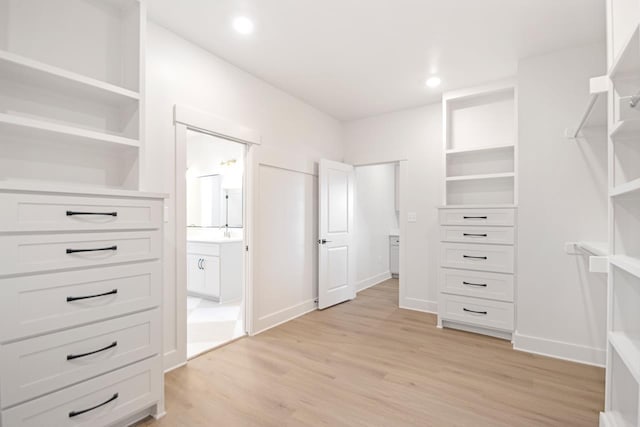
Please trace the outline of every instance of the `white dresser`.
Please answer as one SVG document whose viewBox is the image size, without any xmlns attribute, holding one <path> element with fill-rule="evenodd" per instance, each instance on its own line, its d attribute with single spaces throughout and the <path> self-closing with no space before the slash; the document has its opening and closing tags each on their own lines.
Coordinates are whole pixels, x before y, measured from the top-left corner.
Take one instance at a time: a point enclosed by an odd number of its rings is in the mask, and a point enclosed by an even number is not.
<svg viewBox="0 0 640 427">
<path fill-rule="evenodd" d="M 439 283 L 438 327 L 449 326 L 511 340 L 514 329 L 515 307 L 515 246 L 516 208 L 478 207 L 469 208 L 441 207 L 439 211 L 440 237 L 441 241 Z"/>
<path fill-rule="evenodd" d="M 162 335 L 161 299 L 162 293 L 163 196 L 122 190 L 72 191 L 37 191 L 22 187 L 0 186 L 0 425 L 4 427 L 33 426 L 92 426 L 125 425 L 147 415 L 159 416 L 163 413 L 163 377 L 161 361 Z"/>
</svg>

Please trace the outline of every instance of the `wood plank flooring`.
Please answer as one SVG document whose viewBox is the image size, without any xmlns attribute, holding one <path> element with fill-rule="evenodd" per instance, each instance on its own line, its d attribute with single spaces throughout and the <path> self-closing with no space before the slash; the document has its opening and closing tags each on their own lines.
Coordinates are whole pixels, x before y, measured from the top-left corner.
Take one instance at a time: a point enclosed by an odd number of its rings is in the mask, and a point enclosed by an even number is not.
<svg viewBox="0 0 640 427">
<path fill-rule="evenodd" d="M 204 355 L 166 376 L 166 399 L 167 415 L 159 421 L 145 420 L 139 426 L 357 426 L 596 426 L 604 403 L 604 369 L 514 351 L 506 341 L 449 329 L 437 330 L 435 315 L 398 309 L 398 280 L 390 280 L 358 294 L 357 299 L 323 311 L 314 312 L 254 337 L 246 338 Z"/>
</svg>

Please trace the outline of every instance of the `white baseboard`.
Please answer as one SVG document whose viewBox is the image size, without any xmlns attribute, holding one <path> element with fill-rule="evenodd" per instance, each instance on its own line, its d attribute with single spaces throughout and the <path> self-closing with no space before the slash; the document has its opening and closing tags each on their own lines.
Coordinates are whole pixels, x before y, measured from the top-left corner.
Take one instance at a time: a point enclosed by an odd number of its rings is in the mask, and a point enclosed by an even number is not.
<svg viewBox="0 0 640 427">
<path fill-rule="evenodd" d="M 430 313 L 437 314 L 437 302 L 415 298 L 406 297 L 401 300 L 399 304 L 400 308 Z"/>
<path fill-rule="evenodd" d="M 317 309 L 317 303 L 314 298 L 278 311 L 258 318 L 254 320 L 254 330 L 252 335 L 256 335 L 294 319 Z"/>
<path fill-rule="evenodd" d="M 528 336 L 520 334 L 516 331 L 514 334 L 513 345 L 516 350 L 537 354 L 574 362 L 600 367 L 604 367 L 606 362 L 606 350 L 597 348 L 579 345 L 536 337 Z"/>
<path fill-rule="evenodd" d="M 387 280 L 391 278 L 390 270 L 376 275 L 358 282 L 356 285 L 356 292 L 359 292 L 376 285 Z"/>
</svg>

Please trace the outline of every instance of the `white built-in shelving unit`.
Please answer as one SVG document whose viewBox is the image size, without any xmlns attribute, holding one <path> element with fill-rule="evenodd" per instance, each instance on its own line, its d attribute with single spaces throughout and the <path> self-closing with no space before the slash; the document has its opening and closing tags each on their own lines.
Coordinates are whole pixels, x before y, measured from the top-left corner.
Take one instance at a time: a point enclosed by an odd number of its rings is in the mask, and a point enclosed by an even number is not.
<svg viewBox="0 0 640 427">
<path fill-rule="evenodd" d="M 144 139 L 144 28 L 146 20 L 144 3 L 136 0 L 0 0 L 0 180 L 33 182 L 35 187 L 40 182 L 45 182 L 138 190 L 139 184 L 141 151 Z"/>
<path fill-rule="evenodd" d="M 503 204 L 517 204 L 517 191 L 516 162 L 517 152 L 516 85 L 512 80 L 476 88 L 446 93 L 443 97 L 444 123 L 444 166 L 446 173 L 445 178 L 444 205 Z"/>
<path fill-rule="evenodd" d="M 637 96 L 640 91 L 640 0 L 607 0 L 608 77 L 610 81 L 608 105 L 609 183 L 609 249 L 607 363 L 605 410 L 601 413 L 600 426 L 631 426 L 636 427 L 640 425 L 640 209 L 640 108 L 637 104 Z"/>
<path fill-rule="evenodd" d="M 439 209 L 441 245 L 439 279 L 438 327 L 451 327 L 511 340 L 515 326 L 516 276 L 515 266 L 517 217 L 516 213 L 517 193 L 517 94 L 515 81 L 506 81 L 485 86 L 446 93 L 443 97 L 444 135 L 444 203 Z"/>
</svg>

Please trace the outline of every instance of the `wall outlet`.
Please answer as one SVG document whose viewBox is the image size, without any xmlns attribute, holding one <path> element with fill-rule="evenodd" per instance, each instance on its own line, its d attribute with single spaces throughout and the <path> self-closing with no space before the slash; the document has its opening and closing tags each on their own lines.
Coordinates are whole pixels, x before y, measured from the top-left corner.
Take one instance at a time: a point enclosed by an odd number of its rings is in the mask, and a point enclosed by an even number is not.
<svg viewBox="0 0 640 427">
<path fill-rule="evenodd" d="M 415 212 L 408 212 L 407 218 L 408 220 L 408 222 L 413 223 L 417 222 L 417 213 Z"/>
</svg>

